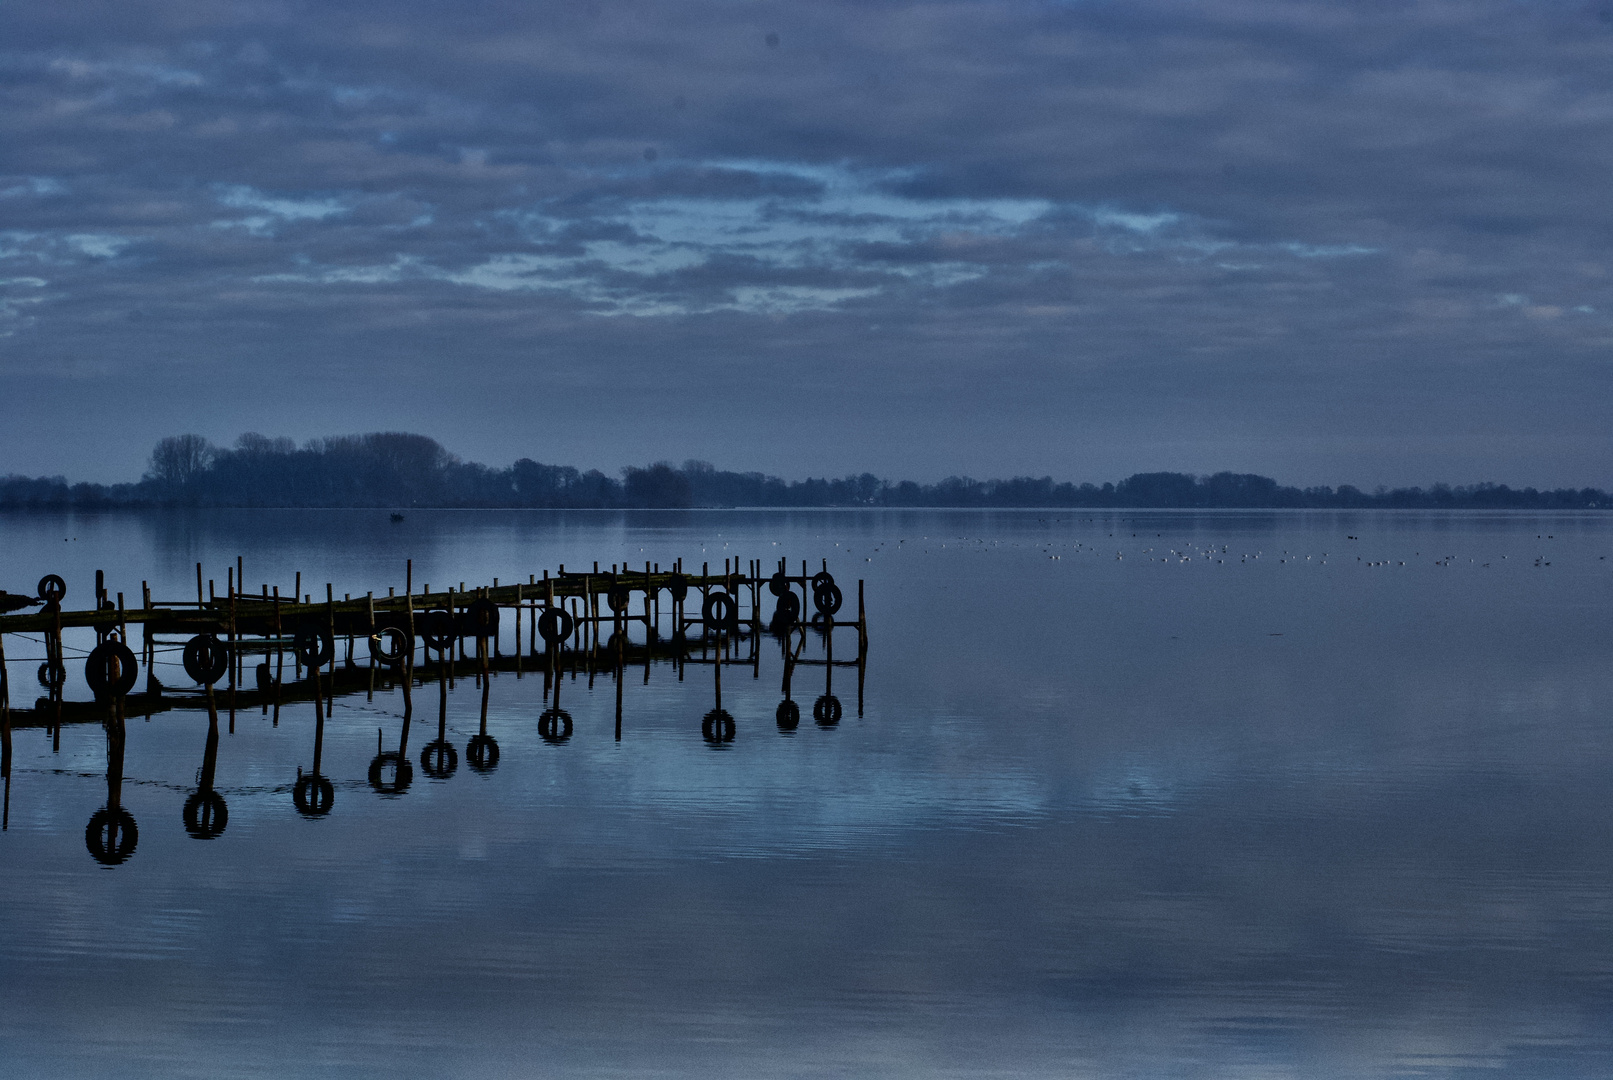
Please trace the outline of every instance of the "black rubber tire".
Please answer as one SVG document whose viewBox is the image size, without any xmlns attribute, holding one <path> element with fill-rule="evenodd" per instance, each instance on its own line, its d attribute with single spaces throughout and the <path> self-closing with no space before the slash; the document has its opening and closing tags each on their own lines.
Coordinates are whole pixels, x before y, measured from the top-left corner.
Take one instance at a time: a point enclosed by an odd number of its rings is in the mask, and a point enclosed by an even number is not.
<svg viewBox="0 0 1613 1080">
<path fill-rule="evenodd" d="M 103 865 L 118 865 L 133 855 L 138 843 L 138 830 L 135 820 L 128 811 L 120 807 L 116 809 L 103 807 L 93 814 L 86 829 L 86 846 L 93 858 Z"/>
<path fill-rule="evenodd" d="M 833 576 L 828 571 L 824 570 L 814 575 L 811 580 L 811 586 L 814 591 L 831 586 L 835 584 Z"/>
<path fill-rule="evenodd" d="M 798 705 L 794 700 L 787 699 L 780 702 L 776 711 L 776 722 L 780 731 L 793 731 L 798 727 L 800 716 L 800 710 Z"/>
<path fill-rule="evenodd" d="M 681 603 L 686 599 L 689 587 L 687 577 L 680 573 L 674 573 L 670 578 L 666 587 L 675 602 Z"/>
<path fill-rule="evenodd" d="M 563 607 L 545 607 L 540 614 L 538 620 L 538 633 L 548 645 L 553 646 L 561 644 L 570 639 L 575 629 L 574 619 Z"/>
<path fill-rule="evenodd" d="M 840 610 L 843 602 L 843 596 L 839 587 L 831 582 L 824 588 L 814 588 L 813 595 L 813 602 L 818 611 L 826 616 L 831 617 Z"/>
<path fill-rule="evenodd" d="M 478 598 L 466 608 L 464 624 L 470 635 L 479 638 L 494 638 L 498 632 L 500 617 L 499 609 L 492 601 L 485 598 Z"/>
<path fill-rule="evenodd" d="M 726 630 L 737 628 L 738 622 L 738 605 L 734 598 L 725 592 L 713 591 L 706 596 L 702 608 L 702 620 L 705 627 Z"/>
<path fill-rule="evenodd" d="M 631 589 L 626 585 L 617 583 L 611 586 L 607 593 L 607 604 L 612 613 L 619 614 L 627 611 L 631 602 Z"/>
<path fill-rule="evenodd" d="M 44 602 L 58 604 L 64 599 L 67 592 L 65 581 L 57 574 L 47 574 L 38 581 L 36 596 Z"/>
<path fill-rule="evenodd" d="M 40 664 L 36 676 L 41 686 L 51 690 L 59 689 L 65 684 L 66 674 L 65 668 L 60 664 L 45 661 Z"/>
<path fill-rule="evenodd" d="M 843 717 L 843 707 L 838 698 L 831 695 L 823 695 L 818 697 L 813 706 L 813 718 L 819 727 L 832 727 L 837 725 Z"/>
<path fill-rule="evenodd" d="M 275 688 L 275 680 L 269 663 L 265 661 L 258 664 L 256 668 L 256 683 L 259 693 L 268 693 Z"/>
<path fill-rule="evenodd" d="M 421 614 L 416 621 L 416 626 L 420 636 L 427 646 L 438 651 L 446 649 L 451 645 L 455 637 L 455 620 L 449 612 L 443 609 L 432 609 Z"/>
<path fill-rule="evenodd" d="M 769 579 L 768 586 L 770 592 L 776 597 L 781 597 L 791 592 L 790 582 L 783 571 L 778 571 Z"/>
<path fill-rule="evenodd" d="M 97 699 L 125 696 L 134 688 L 138 674 L 138 663 L 132 650 L 116 639 L 110 638 L 93 648 L 85 662 L 85 678 Z M 115 655 L 119 663 L 119 674 L 115 682 L 108 677 L 111 661 Z"/>
<path fill-rule="evenodd" d="M 406 631 L 397 627 L 389 626 L 379 628 L 369 639 L 369 650 L 371 658 L 383 667 L 396 668 L 402 666 L 407 655 L 412 652 Z"/>
<path fill-rule="evenodd" d="M 230 661 L 228 646 L 212 634 L 198 634 L 188 641 L 184 647 L 182 656 L 184 671 L 199 685 L 213 685 L 228 672 Z"/>
<path fill-rule="evenodd" d="M 787 630 L 799 622 L 801 611 L 801 604 L 800 599 L 792 590 L 779 597 L 773 618 L 773 628 Z"/>
<path fill-rule="evenodd" d="M 311 624 L 304 624 L 296 631 L 293 642 L 293 649 L 299 660 L 305 667 L 312 668 L 328 666 L 334 658 L 335 652 L 334 641 L 328 629 Z"/>
<path fill-rule="evenodd" d="M 225 799 L 215 791 L 196 791 L 185 801 L 182 813 L 185 830 L 191 837 L 199 839 L 213 839 L 221 835 L 226 829 L 228 820 L 228 808 Z"/>
</svg>

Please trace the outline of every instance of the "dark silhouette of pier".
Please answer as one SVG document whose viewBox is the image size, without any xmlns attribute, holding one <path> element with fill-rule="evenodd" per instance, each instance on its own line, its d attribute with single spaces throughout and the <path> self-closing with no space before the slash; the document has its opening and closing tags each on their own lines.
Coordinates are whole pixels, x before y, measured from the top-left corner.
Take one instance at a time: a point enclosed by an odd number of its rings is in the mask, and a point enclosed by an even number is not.
<svg viewBox="0 0 1613 1080">
<path fill-rule="evenodd" d="M 229 824 L 227 797 L 214 786 L 223 714 L 233 735 L 238 715 L 255 711 L 278 726 L 283 713 L 314 706 L 312 761 L 290 784 L 291 804 L 306 817 L 323 817 L 335 809 L 336 787 L 322 769 L 323 730 L 338 697 L 402 691 L 403 707 L 392 749 L 382 728 L 366 779 L 376 794 L 393 799 L 408 792 L 415 770 L 409 746 L 415 691 L 439 690 L 436 730 L 418 751 L 421 772 L 444 781 L 459 770 L 460 751 L 447 737 L 448 690 L 459 680 L 474 681 L 481 691 L 480 727 L 465 745 L 464 760 L 475 773 L 497 769 L 502 751 L 487 722 L 492 683 L 499 676 L 542 678 L 544 706 L 536 725 L 544 744 L 564 745 L 576 728 L 560 701 L 564 683 L 610 677 L 615 683 L 615 740 L 623 738 L 624 690 L 628 678 L 664 665 L 684 682 L 689 668 L 712 668 L 712 708 L 700 719 L 703 741 L 719 751 L 734 741 L 739 723 L 722 705 L 723 668 L 748 669 L 759 679 L 765 644 L 774 643 L 784 664 L 775 727 L 786 736 L 798 728 L 802 711 L 794 696 L 797 667 L 822 667 L 825 680 L 810 709 L 817 726 L 833 728 L 844 710 L 832 687 L 835 668 L 855 668 L 860 717 L 868 640 L 862 581 L 858 580 L 856 619 L 837 618 L 846 600 L 824 561 L 815 574 L 805 562 L 794 575 L 782 559 L 766 576 L 759 561 L 726 560 L 720 574 L 705 563 L 698 574 L 648 563 L 640 570 L 620 566 L 530 575 L 525 583 L 414 590 L 412 563 L 404 565 L 404 591 L 337 598 L 329 583 L 322 603 L 301 592 L 300 573 L 288 598 L 266 584 L 255 595 L 241 591 L 239 558 L 221 595 L 197 565 L 197 600 L 157 601 L 143 582 L 139 608 L 110 593 L 97 571 L 93 607 L 67 611 L 64 579 L 47 574 L 32 597 L 0 592 L 0 611 L 38 606 L 39 611 L 0 616 L 0 768 L 4 778 L 3 828 L 9 825 L 13 728 L 45 728 L 58 751 L 64 726 L 100 722 L 107 736 L 107 798 L 86 829 L 86 846 L 97 861 L 113 866 L 131 857 L 139 840 L 137 824 L 121 803 L 126 718 L 205 710 L 208 720 L 203 762 L 181 814 L 186 833 L 199 840 L 220 838 Z M 36 676 L 43 692 L 29 708 L 14 708 L 4 646 L 7 634 L 41 635 L 45 645 Z M 67 630 L 92 630 L 96 642 L 82 661 L 93 701 L 67 700 Z M 158 658 L 177 652 L 192 687 L 166 686 L 155 674 Z M 835 658 L 835 630 L 855 630 L 855 651 Z M 503 652 L 505 619 L 513 623 L 514 651 Z M 132 623 L 142 630 L 138 657 L 128 643 Z"/>
</svg>

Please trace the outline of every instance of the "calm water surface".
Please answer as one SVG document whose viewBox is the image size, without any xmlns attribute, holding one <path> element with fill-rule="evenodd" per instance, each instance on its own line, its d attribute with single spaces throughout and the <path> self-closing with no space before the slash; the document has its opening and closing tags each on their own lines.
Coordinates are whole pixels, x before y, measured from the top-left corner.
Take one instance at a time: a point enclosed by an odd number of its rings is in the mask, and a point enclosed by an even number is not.
<svg viewBox="0 0 1613 1080">
<path fill-rule="evenodd" d="M 824 559 L 848 592 L 866 578 L 871 642 L 860 718 L 853 671 L 834 672 L 844 720 L 782 733 L 773 721 L 784 671 L 776 643 L 763 643 L 759 670 L 726 668 L 722 699 L 738 730 L 720 749 L 702 740 L 701 717 L 713 704 L 712 668 L 630 670 L 617 742 L 612 678 L 564 684 L 574 736 L 560 745 L 539 738 L 542 678 L 491 680 L 488 719 L 501 761 L 382 798 L 365 780 L 378 739 L 399 737 L 400 693 L 338 699 L 322 747 L 336 802 L 325 818 L 299 816 L 289 792 L 312 758 L 313 706 L 241 711 L 219 745 L 216 784 L 230 810 L 224 834 L 198 841 L 181 824 L 204 752 L 206 713 L 184 708 L 128 723 L 123 801 L 140 825 L 134 856 L 107 868 L 86 852 L 85 824 L 106 799 L 107 740 L 100 724 L 17 729 L 7 831 L 0 835 L 0 1058 L 7 1076 L 236 1077 L 646 1076 L 1597 1077 L 1613 1074 L 1613 519 L 1606 515 L 891 513 L 412 513 L 399 525 L 374 512 L 0 518 L 0 585 L 16 592 L 57 571 L 82 603 L 99 567 L 133 605 L 146 579 L 160 598 L 194 595 L 196 561 L 223 587 L 226 566 L 243 556 L 247 583 L 342 593 L 401 586 L 405 557 L 434 588 L 604 562 Z M 448 697 L 447 734 L 462 750 L 480 726 L 480 690 L 462 679 Z M 39 644 L 7 637 L 13 704 L 32 706 Z M 436 688 L 416 700 L 412 754 L 436 731 Z M 804 703 L 824 692 L 824 669 L 797 669 L 795 693 Z M 174 688 L 189 684 L 176 664 L 158 672 Z M 67 697 L 87 697 L 75 664 Z"/>
</svg>

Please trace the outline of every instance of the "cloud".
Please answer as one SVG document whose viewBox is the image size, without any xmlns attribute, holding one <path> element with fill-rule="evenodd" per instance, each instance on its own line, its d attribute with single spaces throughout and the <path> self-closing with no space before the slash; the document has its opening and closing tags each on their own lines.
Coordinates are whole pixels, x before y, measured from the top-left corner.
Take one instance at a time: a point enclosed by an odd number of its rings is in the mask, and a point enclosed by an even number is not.
<svg viewBox="0 0 1613 1080">
<path fill-rule="evenodd" d="M 645 384 L 642 356 L 731 388 L 730 412 L 793 371 L 834 369 L 847 401 L 884 400 L 880 435 L 848 407 L 834 437 L 781 471 L 850 467 L 1065 471 L 1082 478 L 1097 467 L 1253 468 L 1300 481 L 1420 482 L 1449 467 L 1469 477 L 1606 484 L 1610 453 L 1561 449 L 1596 444 L 1585 388 L 1599 383 L 1610 338 L 1604 186 L 1613 103 L 1600 75 L 1613 60 L 1613 26 L 1573 5 L 1421 0 L 1384 9 L 1301 0 L 1275 8 L 1237 2 L 826 4 L 784 12 L 696 1 L 673 10 L 635 1 L 472 20 L 427 5 L 338 2 L 304 13 L 150 0 L 99 14 L 43 8 L 16 12 L 0 57 L 0 274 L 49 279 L 8 344 L 20 373 L 50 356 L 108 358 L 107 394 L 130 371 L 230 370 L 218 348 L 360 364 L 350 333 L 407 344 L 378 349 L 356 398 L 417 347 L 455 364 L 476 394 L 512 372 L 594 389 Z M 738 463 L 755 441 L 739 433 L 699 452 Z M 1314 451 L 1318 429 L 1355 448 L 1371 430 L 1373 453 Z M 625 445 L 604 431 L 574 448 L 580 461 Z M 489 458 L 532 453 L 514 434 L 481 450 Z M 1509 433 L 1486 445 L 1470 435 L 1477 414 Z M 651 456 L 684 454 L 668 421 Z M 1419 400 L 1411 432 L 1377 430 Z M 950 416 L 968 438 L 940 437 L 935 416 Z M 1483 449 L 1525 445 L 1538 432 L 1539 457 Z M 243 411 L 238 427 L 275 426 Z"/>
</svg>

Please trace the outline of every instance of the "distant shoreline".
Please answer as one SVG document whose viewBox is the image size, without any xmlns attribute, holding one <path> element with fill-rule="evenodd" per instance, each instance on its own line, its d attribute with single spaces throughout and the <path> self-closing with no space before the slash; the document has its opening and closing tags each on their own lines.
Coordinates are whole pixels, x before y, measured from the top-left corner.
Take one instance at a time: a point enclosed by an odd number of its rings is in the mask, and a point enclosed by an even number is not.
<svg viewBox="0 0 1613 1080">
<path fill-rule="evenodd" d="M 1545 511 L 1613 509 L 1613 495 L 1598 488 L 1518 489 L 1491 483 L 1363 490 L 1351 485 L 1294 487 L 1257 474 L 1151 472 L 1101 484 L 1054 481 L 1050 476 L 983 480 L 954 476 L 931 484 L 883 479 L 871 473 L 790 481 L 758 472 L 734 472 L 692 459 L 679 467 L 665 461 L 621 469 L 621 478 L 523 458 L 503 468 L 462 461 L 427 436 L 397 432 L 330 437 L 296 445 L 288 439 L 243 434 L 232 448 L 219 448 L 197 435 L 172 436 L 157 443 L 142 481 L 120 484 L 70 483 L 63 477 L 0 476 L 0 509 L 157 509 L 166 507 L 296 509 L 683 509 L 706 508 L 801 509 L 868 508 L 892 509 L 1177 510 L 1490 510 Z"/>
</svg>

